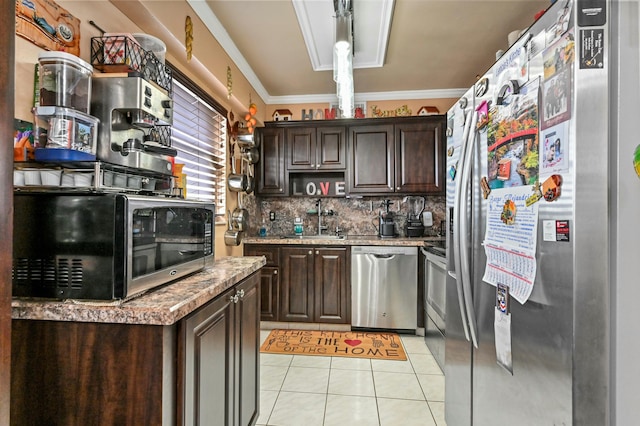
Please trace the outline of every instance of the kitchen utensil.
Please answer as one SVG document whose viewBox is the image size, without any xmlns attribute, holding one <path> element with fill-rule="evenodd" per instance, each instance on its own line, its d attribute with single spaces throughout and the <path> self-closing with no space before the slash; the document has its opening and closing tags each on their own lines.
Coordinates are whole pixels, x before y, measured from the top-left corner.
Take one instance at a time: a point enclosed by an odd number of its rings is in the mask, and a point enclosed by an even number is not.
<svg viewBox="0 0 640 426">
<path fill-rule="evenodd" d="M 230 210 L 228 210 L 228 228 L 225 232 L 224 239 L 225 245 L 230 246 L 237 246 L 240 244 L 242 237 L 242 231 L 237 230 L 233 229 L 232 220 L 232 215 Z"/>
<path fill-rule="evenodd" d="M 236 169 L 235 152 L 235 147 L 232 148 L 231 159 L 232 171 L 229 175 L 227 179 L 227 186 L 230 191 L 239 192 L 245 191 L 247 186 L 247 176 L 241 173 L 237 173 Z"/>
<path fill-rule="evenodd" d="M 253 164 L 257 163 L 259 160 L 259 150 L 256 148 L 249 148 L 243 150 L 243 155 L 246 160 L 250 163 Z"/>
<path fill-rule="evenodd" d="M 238 207 L 233 211 L 232 216 L 232 220 L 234 228 L 240 231 L 246 231 L 248 223 L 248 219 L 249 215 L 247 210 L 243 206 L 242 198 L 242 194 L 238 193 Z"/>
<path fill-rule="evenodd" d="M 227 184 L 230 191 L 237 192 L 245 191 L 247 187 L 247 176 L 243 174 L 235 174 L 233 173 L 228 176 Z"/>
<path fill-rule="evenodd" d="M 251 194 L 255 189 L 255 178 L 253 174 L 253 167 L 251 164 L 247 164 L 247 182 L 245 191 L 247 194 Z"/>
<path fill-rule="evenodd" d="M 238 134 L 236 139 L 239 146 L 243 148 L 250 148 L 255 147 L 257 146 L 257 142 L 254 136 L 254 134 L 250 133 L 245 133 L 241 134 Z"/>
</svg>

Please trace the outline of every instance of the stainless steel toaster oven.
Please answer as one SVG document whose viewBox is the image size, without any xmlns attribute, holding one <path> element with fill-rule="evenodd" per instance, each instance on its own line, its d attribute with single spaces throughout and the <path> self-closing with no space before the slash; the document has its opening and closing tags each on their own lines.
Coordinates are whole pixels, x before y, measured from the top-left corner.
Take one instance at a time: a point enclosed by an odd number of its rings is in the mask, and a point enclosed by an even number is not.
<svg viewBox="0 0 640 426">
<path fill-rule="evenodd" d="M 214 262 L 214 204 L 189 201 L 175 198 L 131 195 L 120 193 L 105 193 L 15 192 L 14 198 L 13 278 L 13 297 L 40 297 L 62 299 L 87 299 L 106 300 L 123 299 L 203 269 L 208 264 Z"/>
</svg>

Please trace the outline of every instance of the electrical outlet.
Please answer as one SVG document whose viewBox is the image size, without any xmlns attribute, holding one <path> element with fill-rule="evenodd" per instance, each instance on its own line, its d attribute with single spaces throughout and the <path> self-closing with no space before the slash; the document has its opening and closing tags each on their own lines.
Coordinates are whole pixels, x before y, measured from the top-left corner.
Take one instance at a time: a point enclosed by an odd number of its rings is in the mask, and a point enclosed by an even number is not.
<svg viewBox="0 0 640 426">
<path fill-rule="evenodd" d="M 276 215 L 274 211 L 270 211 L 269 213 L 269 217 L 270 221 L 275 221 L 276 219 Z"/>
</svg>

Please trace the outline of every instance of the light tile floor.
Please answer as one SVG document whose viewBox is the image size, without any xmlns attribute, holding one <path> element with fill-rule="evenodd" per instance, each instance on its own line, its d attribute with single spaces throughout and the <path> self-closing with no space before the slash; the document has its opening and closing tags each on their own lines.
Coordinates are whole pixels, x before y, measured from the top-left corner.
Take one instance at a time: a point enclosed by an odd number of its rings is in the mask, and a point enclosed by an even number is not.
<svg viewBox="0 0 640 426">
<path fill-rule="evenodd" d="M 408 356 L 408 361 L 393 361 L 352 358 L 296 355 L 261 354 L 260 387 L 260 415 L 256 425 L 289 426 L 334 426 L 349 424 L 361 426 L 446 426 L 444 419 L 444 376 L 424 342 L 424 337 L 402 335 L 401 339 Z M 268 335 L 270 330 L 261 330 L 262 342 Z"/>
</svg>

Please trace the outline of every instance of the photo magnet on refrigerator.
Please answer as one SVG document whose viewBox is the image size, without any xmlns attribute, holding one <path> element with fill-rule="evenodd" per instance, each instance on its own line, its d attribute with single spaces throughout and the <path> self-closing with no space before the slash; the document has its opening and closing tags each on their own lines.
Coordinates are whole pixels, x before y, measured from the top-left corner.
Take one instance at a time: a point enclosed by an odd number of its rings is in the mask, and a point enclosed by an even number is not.
<svg viewBox="0 0 640 426">
<path fill-rule="evenodd" d="M 634 155 L 633 163 L 636 174 L 640 177 L 640 145 L 638 145 L 635 150 Z"/>
<path fill-rule="evenodd" d="M 536 181 L 531 190 L 535 193 L 533 194 L 525 200 L 525 205 L 528 207 L 534 204 L 540 200 L 542 198 L 541 185 L 539 181 Z"/>
<path fill-rule="evenodd" d="M 545 200 L 549 202 L 556 200 L 560 196 L 561 190 L 560 188 L 562 184 L 562 178 L 560 175 L 554 174 L 544 181 L 542 185 L 542 193 Z"/>
</svg>

